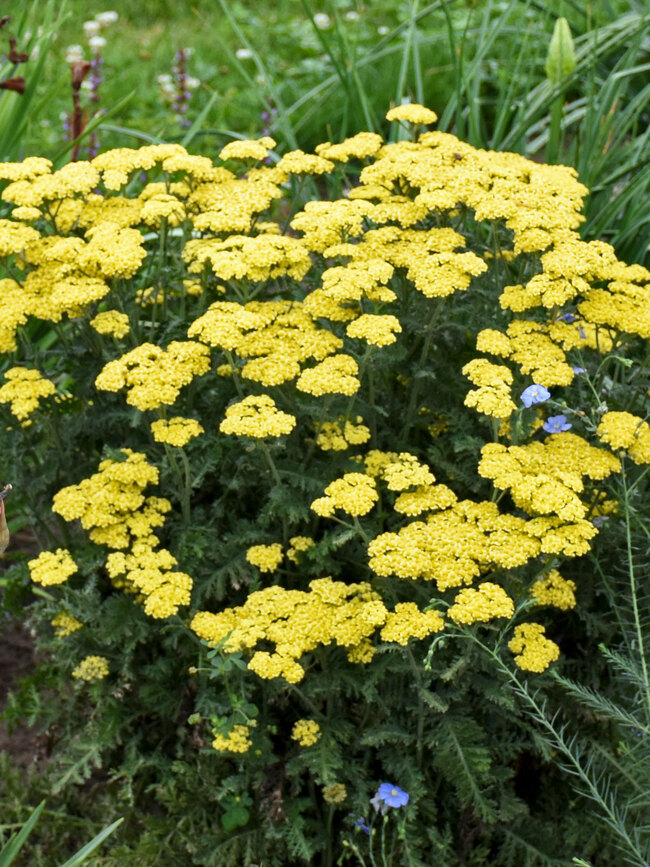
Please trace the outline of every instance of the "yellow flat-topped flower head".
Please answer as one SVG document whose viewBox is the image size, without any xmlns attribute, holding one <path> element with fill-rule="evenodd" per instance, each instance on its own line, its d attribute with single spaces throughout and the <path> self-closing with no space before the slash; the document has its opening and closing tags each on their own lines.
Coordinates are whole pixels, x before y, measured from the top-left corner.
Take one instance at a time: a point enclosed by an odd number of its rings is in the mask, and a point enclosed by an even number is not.
<svg viewBox="0 0 650 867">
<path fill-rule="evenodd" d="M 431 110 L 417 103 L 410 103 L 394 107 L 387 112 L 386 119 L 391 122 L 396 121 L 403 121 L 414 124 L 421 125 L 427 125 L 436 122 L 438 118 L 437 114 Z"/>
</svg>

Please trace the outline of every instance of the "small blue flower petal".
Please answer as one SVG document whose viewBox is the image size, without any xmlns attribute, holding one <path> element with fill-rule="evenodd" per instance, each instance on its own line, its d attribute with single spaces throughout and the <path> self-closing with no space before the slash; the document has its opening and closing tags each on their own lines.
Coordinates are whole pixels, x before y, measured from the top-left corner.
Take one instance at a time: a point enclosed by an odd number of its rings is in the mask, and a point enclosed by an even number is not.
<svg viewBox="0 0 650 867">
<path fill-rule="evenodd" d="M 379 787 L 376 797 L 390 807 L 398 808 L 407 804 L 409 800 L 409 795 L 399 787 L 390 783 L 382 783 Z"/>
<path fill-rule="evenodd" d="M 566 416 L 562 415 L 555 416 L 552 416 L 547 419 L 543 426 L 544 430 L 549 433 L 557 433 L 569 430 L 572 426 L 567 420 Z"/>
<path fill-rule="evenodd" d="M 359 828 L 368 835 L 370 835 L 370 829 L 366 822 L 364 817 L 359 817 L 354 823 L 355 827 Z"/>
<path fill-rule="evenodd" d="M 534 404 L 544 402 L 550 398 L 550 392 L 543 386 L 535 384 L 529 386 L 522 392 L 521 397 L 522 402 L 527 408 Z"/>
</svg>

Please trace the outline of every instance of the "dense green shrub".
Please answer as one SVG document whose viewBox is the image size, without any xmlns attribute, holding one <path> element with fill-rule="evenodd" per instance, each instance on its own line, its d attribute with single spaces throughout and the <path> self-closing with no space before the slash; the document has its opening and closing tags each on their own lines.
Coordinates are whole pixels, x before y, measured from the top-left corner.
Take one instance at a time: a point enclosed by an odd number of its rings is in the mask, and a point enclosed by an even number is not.
<svg viewBox="0 0 650 867">
<path fill-rule="evenodd" d="M 552 762 L 548 744 L 571 753 L 562 718 L 550 718 L 550 736 L 538 720 L 562 695 L 547 670 L 564 652 L 569 671 L 598 677 L 606 668 L 592 657 L 599 642 L 617 639 L 585 555 L 604 563 L 623 556 L 633 501 L 617 502 L 618 484 L 642 498 L 650 447 L 646 410 L 649 271 L 619 261 L 609 244 L 579 239 L 584 188 L 571 168 L 538 164 L 515 154 L 479 150 L 446 133 L 422 131 L 436 119 L 430 110 L 411 104 L 388 113 L 408 137 L 387 146 L 374 132 L 274 159 L 270 138 L 227 144 L 217 165 L 174 144 L 117 150 L 54 171 L 39 157 L 0 166 L 10 217 L 0 223 L 0 248 L 5 264 L 0 346 L 7 359 L 0 391 L 2 476 L 14 485 L 14 508 L 33 525 L 43 552 L 10 567 L 8 580 L 39 592 L 29 614 L 49 657 L 39 677 L 61 693 L 33 715 L 56 722 L 53 776 L 60 790 L 103 773 L 127 818 L 109 864 L 153 863 L 163 840 L 168 864 L 333 864 L 383 858 L 382 864 L 546 864 L 621 846 L 631 863 L 642 863 L 644 842 L 627 833 L 625 816 L 585 822 L 585 805 Z M 610 747 L 618 735 L 591 720 L 594 736 Z M 14 702 L 14 720 L 34 698 L 28 687 Z M 604 525 L 611 546 L 601 553 L 598 535 Z"/>
</svg>

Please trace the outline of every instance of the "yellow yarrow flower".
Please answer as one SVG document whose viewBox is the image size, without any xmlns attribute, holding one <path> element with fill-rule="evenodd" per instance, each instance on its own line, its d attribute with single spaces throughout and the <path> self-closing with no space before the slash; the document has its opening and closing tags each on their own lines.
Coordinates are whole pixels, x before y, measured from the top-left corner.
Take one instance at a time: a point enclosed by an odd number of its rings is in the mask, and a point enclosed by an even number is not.
<svg viewBox="0 0 650 867">
<path fill-rule="evenodd" d="M 257 545 L 248 548 L 246 552 L 246 560 L 253 565 L 257 566 L 261 572 L 274 572 L 282 561 L 283 557 L 282 545 L 278 543 L 267 545 Z"/>
<path fill-rule="evenodd" d="M 396 342 L 395 333 L 402 332 L 402 327 L 397 317 L 390 315 L 384 315 L 362 314 L 349 324 L 346 329 L 347 336 L 361 339 L 372 345 L 381 346 L 386 346 Z"/>
<path fill-rule="evenodd" d="M 36 558 L 28 561 L 28 567 L 30 571 L 30 577 L 33 582 L 42 586 L 51 586 L 64 583 L 69 577 L 77 572 L 78 568 L 70 553 L 67 549 L 59 548 L 54 551 L 44 551 Z"/>
<path fill-rule="evenodd" d="M 226 411 L 226 417 L 221 423 L 219 428 L 222 433 L 232 435 L 247 436 L 259 439 L 288 435 L 296 425 L 296 417 L 278 410 L 274 400 L 269 395 L 251 395 L 232 405 Z"/>
<path fill-rule="evenodd" d="M 344 783 L 335 783 L 328 786 L 323 787 L 322 790 L 323 797 L 326 803 L 333 804 L 341 804 L 347 799 L 347 789 Z"/>
<path fill-rule="evenodd" d="M 252 745 L 252 741 L 249 736 L 250 732 L 249 726 L 241 724 L 235 724 L 227 736 L 216 734 L 212 743 L 213 749 L 221 752 L 246 753 Z"/>
<path fill-rule="evenodd" d="M 367 514 L 378 500 L 378 495 L 375 480 L 363 473 L 346 473 L 342 478 L 334 480 L 325 489 L 326 497 L 313 501 L 311 507 L 316 513 L 329 518 L 337 507 L 353 516 L 361 516 Z"/>
<path fill-rule="evenodd" d="M 40 400 L 56 393 L 56 387 L 51 381 L 42 376 L 38 370 L 17 366 L 5 371 L 5 383 L 0 389 L 0 403 L 9 403 L 12 414 L 17 418 L 23 427 L 28 427 L 32 422 L 29 417 L 38 407 Z"/>
<path fill-rule="evenodd" d="M 165 443 L 179 447 L 183 447 L 192 439 L 204 433 L 204 429 L 200 423 L 196 420 L 177 416 L 169 419 L 160 419 L 151 423 L 150 428 L 155 441 Z"/>
<path fill-rule="evenodd" d="M 115 310 L 110 310 L 98 314 L 88 323 L 100 334 L 117 338 L 123 338 L 130 330 L 130 324 L 128 315 Z"/>
<path fill-rule="evenodd" d="M 606 443 L 615 449 L 625 449 L 633 461 L 638 464 L 645 464 L 650 463 L 650 426 L 647 421 L 627 412 L 607 412 L 602 417 L 596 432 L 601 441 Z"/>
<path fill-rule="evenodd" d="M 302 746 L 312 746 L 319 740 L 321 735 L 319 722 L 308 719 L 300 719 L 294 724 L 291 735 L 292 739 L 296 741 Z"/>
<path fill-rule="evenodd" d="M 286 557 L 293 562 L 298 563 L 300 558 L 300 554 L 303 553 L 316 544 L 314 540 L 310 537 L 302 536 L 298 536 L 289 538 L 289 546 Z"/>
<path fill-rule="evenodd" d="M 419 104 L 413 103 L 397 106 L 389 110 L 386 115 L 386 120 L 391 121 L 403 121 L 415 124 L 422 124 L 427 125 L 436 122 L 438 118 L 435 112 Z"/>
<path fill-rule="evenodd" d="M 243 160 L 252 160 L 258 162 L 265 159 L 268 156 L 269 150 L 276 146 L 275 140 L 266 136 L 256 140 L 237 140 L 230 142 L 223 147 L 219 154 L 219 158 L 224 161 L 232 159 Z"/>
<path fill-rule="evenodd" d="M 515 663 L 523 670 L 538 673 L 545 671 L 551 663 L 559 659 L 559 646 L 545 636 L 545 629 L 542 625 L 535 623 L 527 623 L 516 626 L 514 636 L 507 645 L 515 657 Z"/>
<path fill-rule="evenodd" d="M 477 589 L 465 588 L 458 593 L 448 612 L 449 617 L 456 623 L 468 625 L 478 622 L 488 622 L 499 617 L 511 617 L 514 612 L 514 603 L 502 587 L 490 582 L 483 582 Z"/>
<path fill-rule="evenodd" d="M 104 679 L 110 672 L 108 661 L 105 657 L 94 655 L 89 655 L 82 660 L 73 670 L 72 677 L 89 682 Z"/>
<path fill-rule="evenodd" d="M 576 606 L 575 590 L 577 589 L 575 582 L 569 579 L 564 579 L 557 570 L 553 569 L 547 574 L 533 583 L 530 593 L 538 605 L 551 605 L 562 610 L 569 610 Z"/>
<path fill-rule="evenodd" d="M 56 636 L 60 638 L 66 637 L 83 627 L 83 623 L 67 612 L 61 612 L 50 621 L 55 631 Z"/>
<path fill-rule="evenodd" d="M 411 638 L 421 639 L 435 632 L 442 630 L 444 626 L 444 620 L 440 613 L 434 610 L 426 611 L 421 611 L 415 603 L 398 603 L 393 612 L 388 612 L 385 624 L 380 633 L 381 640 L 389 642 L 395 642 L 403 646 L 407 645 Z"/>
</svg>

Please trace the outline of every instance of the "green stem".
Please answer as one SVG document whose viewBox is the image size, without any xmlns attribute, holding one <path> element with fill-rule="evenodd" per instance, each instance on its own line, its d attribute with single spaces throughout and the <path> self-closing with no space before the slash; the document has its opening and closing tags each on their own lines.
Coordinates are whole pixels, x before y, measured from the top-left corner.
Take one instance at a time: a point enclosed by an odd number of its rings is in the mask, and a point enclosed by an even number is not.
<svg viewBox="0 0 650 867">
<path fill-rule="evenodd" d="M 547 147 L 546 160 L 547 163 L 556 163 L 559 154 L 562 126 L 562 121 L 564 101 L 564 90 L 558 94 L 552 105 L 549 132 L 549 139 Z"/>
<path fill-rule="evenodd" d="M 163 443 L 165 451 L 172 472 L 177 482 L 180 493 L 181 508 L 184 521 L 188 524 L 190 523 L 189 500 L 189 496 L 185 497 L 185 482 L 178 463 L 172 449 L 168 443 Z"/>
<path fill-rule="evenodd" d="M 418 397 L 420 380 L 415 378 L 412 382 L 412 386 L 404 424 L 398 438 L 399 444 L 405 444 L 412 422 L 413 415 L 416 408 Z M 418 363 L 417 370 L 421 370 L 425 362 L 428 355 L 436 325 L 442 309 L 442 305 L 439 302 L 435 307 L 426 330 Z"/>
<path fill-rule="evenodd" d="M 181 460 L 183 464 L 184 472 L 184 481 L 181 504 L 183 516 L 187 524 L 189 524 L 191 512 L 190 506 L 191 490 L 191 471 L 189 461 L 185 452 L 181 447 L 180 452 Z"/>
<path fill-rule="evenodd" d="M 422 684 L 420 671 L 412 652 L 411 648 L 407 645 L 406 649 L 408 658 L 414 675 L 418 697 L 417 739 L 416 751 L 417 753 L 418 769 L 422 767 L 423 744 L 424 722 L 424 704 L 422 698 Z"/>
<path fill-rule="evenodd" d="M 630 596 L 633 610 L 638 652 L 641 666 L 646 704 L 650 715 L 650 681 L 649 681 L 643 630 L 641 625 L 638 606 L 637 585 L 634 563 L 631 529 L 629 517 L 631 513 L 631 509 L 624 462 L 621 468 L 621 477 L 624 493 L 626 542 L 630 588 Z"/>
<path fill-rule="evenodd" d="M 270 470 L 275 483 L 281 487 L 283 486 L 281 478 L 266 443 L 262 439 L 259 442 L 260 449 Z M 286 512 L 282 512 L 282 519 L 283 544 L 286 544 L 288 540 L 288 522 Z"/>
<path fill-rule="evenodd" d="M 388 816 L 383 816 L 382 822 L 381 839 L 381 854 L 383 867 L 388 867 L 388 863 L 386 853 L 386 825 L 388 820 Z"/>
</svg>

